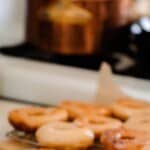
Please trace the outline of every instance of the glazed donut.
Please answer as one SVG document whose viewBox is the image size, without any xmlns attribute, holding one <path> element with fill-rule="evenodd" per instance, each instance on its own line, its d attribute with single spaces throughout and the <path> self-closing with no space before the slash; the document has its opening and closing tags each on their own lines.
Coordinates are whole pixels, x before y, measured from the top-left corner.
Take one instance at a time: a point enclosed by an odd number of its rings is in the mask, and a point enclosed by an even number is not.
<svg viewBox="0 0 150 150">
<path fill-rule="evenodd" d="M 146 145 L 141 149 L 144 150 L 150 150 L 150 145 Z"/>
<path fill-rule="evenodd" d="M 150 104 L 145 102 L 133 100 L 134 99 L 121 99 L 116 101 L 114 102 L 116 103 L 112 104 L 112 110 L 115 117 L 117 117 L 122 120 L 126 120 L 136 112 L 138 112 L 138 111 L 143 109 L 150 108 Z"/>
<path fill-rule="evenodd" d="M 141 150 L 144 145 L 150 140 L 149 138 L 145 137 L 144 133 L 123 128 L 118 129 L 110 130 L 103 132 L 103 133 L 100 140 L 101 144 L 103 145 L 105 149 L 112 150 Z"/>
<path fill-rule="evenodd" d="M 145 110 L 147 109 L 143 110 L 142 110 L 136 113 L 133 114 L 135 115 L 133 115 L 125 122 L 124 126 L 130 129 L 134 129 L 136 124 L 136 129 L 140 131 L 144 132 L 150 135 L 150 111 L 149 109 Z"/>
<path fill-rule="evenodd" d="M 8 119 L 9 121 L 16 129 L 21 130 L 27 132 L 33 132 L 42 125 L 51 121 L 63 121 L 68 119 L 68 114 L 66 110 L 59 108 L 50 108 L 32 107 L 27 107 L 25 108 L 24 108 L 13 110 L 9 113 Z"/>
<path fill-rule="evenodd" d="M 94 133 L 96 137 L 98 137 L 106 130 L 118 128 L 120 128 L 122 125 L 121 121 L 119 121 L 119 120 L 104 116 L 87 116 L 85 119 L 85 117 L 83 118 L 79 118 L 74 121 L 74 123 L 78 125 L 79 126 L 87 127 L 87 128 L 91 129 Z"/>
<path fill-rule="evenodd" d="M 59 106 L 62 108 L 67 110 L 71 119 L 75 119 L 82 116 L 86 116 L 90 114 L 95 114 L 99 115 L 110 116 L 112 113 L 110 109 L 102 106 L 92 104 L 88 103 L 73 101 L 63 101 Z"/>
<path fill-rule="evenodd" d="M 38 150 L 57 150 L 53 148 L 37 148 L 39 149 L 35 149 Z"/>
<path fill-rule="evenodd" d="M 40 148 L 38 149 L 36 150 L 55 150 L 57 149 L 47 148 Z"/>
<path fill-rule="evenodd" d="M 82 148 L 86 148 L 92 145 L 94 141 L 94 133 L 90 130 L 86 128 L 83 128 L 79 127 L 72 123 L 62 122 L 51 122 L 51 123 L 44 125 L 37 130 L 36 134 L 36 138 L 38 142 L 41 147 L 56 148 L 67 149 Z"/>
</svg>

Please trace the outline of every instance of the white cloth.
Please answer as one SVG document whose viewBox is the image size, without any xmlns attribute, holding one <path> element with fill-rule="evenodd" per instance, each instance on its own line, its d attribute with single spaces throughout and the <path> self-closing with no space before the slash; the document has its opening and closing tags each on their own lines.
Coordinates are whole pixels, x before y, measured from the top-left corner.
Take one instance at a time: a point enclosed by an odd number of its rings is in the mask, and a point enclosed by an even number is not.
<svg viewBox="0 0 150 150">
<path fill-rule="evenodd" d="M 0 47 L 5 46 L 9 46 L 21 43 L 23 40 L 24 42 L 25 32 L 25 28 L 26 22 L 25 24 L 26 16 L 26 0 L 0 0 Z"/>
</svg>

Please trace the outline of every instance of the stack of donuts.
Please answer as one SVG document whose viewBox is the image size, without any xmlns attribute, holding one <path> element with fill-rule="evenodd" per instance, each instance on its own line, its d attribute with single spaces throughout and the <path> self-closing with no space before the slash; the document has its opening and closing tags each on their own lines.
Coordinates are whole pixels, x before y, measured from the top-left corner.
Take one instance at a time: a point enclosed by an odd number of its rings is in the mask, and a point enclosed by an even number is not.
<svg viewBox="0 0 150 150">
<path fill-rule="evenodd" d="M 150 150 L 150 104 L 146 102 L 139 101 L 129 98 L 125 98 L 114 101 L 113 105 L 107 106 L 103 106 L 98 104 L 88 103 L 73 101 L 63 101 L 55 107 L 34 107 L 34 106 L 12 110 L 9 114 L 8 119 L 11 125 L 17 130 L 30 134 L 34 134 L 36 140 L 40 150 L 89 150 L 95 143 L 99 143 L 103 148 L 105 150 Z"/>
</svg>

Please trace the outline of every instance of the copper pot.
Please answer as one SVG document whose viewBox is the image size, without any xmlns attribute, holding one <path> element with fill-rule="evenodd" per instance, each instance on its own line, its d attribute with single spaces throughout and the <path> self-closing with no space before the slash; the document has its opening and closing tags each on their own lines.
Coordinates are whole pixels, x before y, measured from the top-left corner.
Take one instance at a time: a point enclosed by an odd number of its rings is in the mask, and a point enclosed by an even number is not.
<svg viewBox="0 0 150 150">
<path fill-rule="evenodd" d="M 98 52 L 97 50 L 100 46 L 103 30 L 106 23 L 112 25 L 112 26 L 119 25 L 120 25 L 126 22 L 126 20 L 125 13 L 121 13 L 128 11 L 128 8 L 130 0 L 74 0 L 74 3 L 88 10 L 92 13 L 93 17 L 92 20 L 85 25 L 77 25 L 63 24 L 59 24 L 52 22 L 48 20 L 42 20 L 37 17 L 39 16 L 32 16 L 32 21 L 31 19 L 29 20 L 35 23 L 33 23 L 34 27 L 32 25 L 32 31 L 31 29 L 31 25 L 29 21 L 28 22 L 27 39 L 43 50 L 48 52 L 50 53 L 54 53 L 66 55 L 83 55 L 87 54 L 89 55 L 93 54 L 100 53 L 100 49 Z M 38 0 L 41 1 L 39 5 L 34 13 L 38 14 L 39 8 L 41 7 L 41 3 L 44 3 L 43 0 Z M 42 6 L 46 8 L 46 7 L 49 2 L 48 0 Z M 34 3 L 39 3 L 37 1 Z M 28 19 L 29 17 L 30 19 L 30 13 L 29 15 Z"/>
<path fill-rule="evenodd" d="M 130 18 L 131 12 L 133 0 L 111 0 L 113 1 L 109 3 L 108 6 L 108 12 L 109 10 L 108 16 L 108 20 L 107 18 L 108 22 L 107 22 L 108 24 L 107 25 L 111 28 L 119 27 L 124 25 L 127 24 Z"/>
</svg>

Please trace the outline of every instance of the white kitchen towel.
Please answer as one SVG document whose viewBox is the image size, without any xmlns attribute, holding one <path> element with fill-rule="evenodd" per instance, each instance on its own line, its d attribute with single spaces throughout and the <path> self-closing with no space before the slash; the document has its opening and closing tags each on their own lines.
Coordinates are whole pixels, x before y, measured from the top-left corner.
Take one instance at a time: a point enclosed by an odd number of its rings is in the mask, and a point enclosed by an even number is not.
<svg viewBox="0 0 150 150">
<path fill-rule="evenodd" d="M 27 0 L 0 0 L 0 47 L 5 46 L 10 46 L 18 44 L 24 41 L 25 36 L 26 14 L 26 6 Z"/>
</svg>

